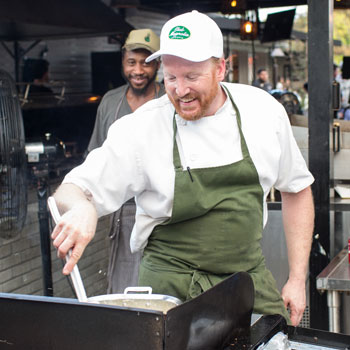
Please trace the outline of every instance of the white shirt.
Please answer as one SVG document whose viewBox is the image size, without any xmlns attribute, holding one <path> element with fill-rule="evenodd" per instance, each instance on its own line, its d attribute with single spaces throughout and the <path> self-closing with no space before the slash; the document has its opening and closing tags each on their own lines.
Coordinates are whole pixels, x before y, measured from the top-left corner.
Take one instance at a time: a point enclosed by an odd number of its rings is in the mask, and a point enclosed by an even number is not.
<svg viewBox="0 0 350 350">
<path fill-rule="evenodd" d="M 144 248 L 154 227 L 171 217 L 174 192 L 175 175 L 173 161 L 173 122 L 174 108 L 166 95 L 143 105 L 132 114 L 128 115 L 117 121 L 110 127 L 107 138 L 102 147 L 96 149 L 89 154 L 85 162 L 71 171 L 64 179 L 64 183 L 73 183 L 92 195 L 99 217 L 108 214 L 120 208 L 124 202 L 135 196 L 137 205 L 136 220 L 131 237 L 131 250 L 136 251 Z M 267 211 L 266 198 L 272 186 L 283 192 L 298 192 L 309 186 L 314 180 L 307 167 L 293 136 L 288 117 L 282 105 L 269 94 L 263 90 L 247 85 L 222 83 L 229 89 L 241 115 L 242 129 L 251 156 L 259 175 L 259 180 L 264 192 L 264 226 L 267 220 Z M 176 120 L 178 128 L 177 139 L 183 169 L 221 166 L 242 160 L 239 134 L 235 112 L 228 97 L 225 103 L 214 116 L 205 117 L 195 121 L 186 121 L 176 114 Z"/>
</svg>

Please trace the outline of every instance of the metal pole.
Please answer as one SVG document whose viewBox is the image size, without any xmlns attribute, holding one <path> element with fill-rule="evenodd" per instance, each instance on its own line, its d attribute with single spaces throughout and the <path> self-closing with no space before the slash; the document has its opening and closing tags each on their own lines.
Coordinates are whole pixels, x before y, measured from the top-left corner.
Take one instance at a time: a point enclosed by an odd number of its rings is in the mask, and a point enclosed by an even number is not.
<svg viewBox="0 0 350 350">
<path fill-rule="evenodd" d="M 51 263 L 51 252 L 49 222 L 49 218 L 47 204 L 47 191 L 48 187 L 47 186 L 46 179 L 38 177 L 37 182 L 38 186 L 37 190 L 38 202 L 38 212 L 40 231 L 41 254 L 42 256 L 43 282 L 44 296 L 53 296 L 52 268 Z"/>
<path fill-rule="evenodd" d="M 327 290 L 327 301 L 329 312 L 329 330 L 332 332 L 340 333 L 340 293 L 337 291 L 332 290 L 334 291 L 329 290 L 328 292 Z"/>
<path fill-rule="evenodd" d="M 333 121 L 332 98 L 333 66 L 333 0 L 308 0 L 308 81 L 309 103 L 309 168 L 315 177 L 315 181 L 312 187 L 315 205 L 315 230 L 310 262 L 310 327 L 328 330 L 328 315 L 326 294 L 321 295 L 316 288 L 316 277 L 329 263 L 331 225 L 330 224 L 330 191 L 333 168 L 333 159 L 330 150 L 330 142 L 329 137 Z"/>
<path fill-rule="evenodd" d="M 20 53 L 20 49 L 18 41 L 14 41 L 14 54 L 15 72 L 15 78 L 16 82 L 19 82 L 19 67 Z"/>
<path fill-rule="evenodd" d="M 252 39 L 252 52 L 253 68 L 253 72 L 252 83 L 254 82 L 256 75 L 256 63 L 255 46 L 254 39 Z"/>
<path fill-rule="evenodd" d="M 275 57 L 272 58 L 273 64 L 273 87 L 275 90 L 277 85 L 278 79 L 278 67 L 277 58 Z"/>
</svg>

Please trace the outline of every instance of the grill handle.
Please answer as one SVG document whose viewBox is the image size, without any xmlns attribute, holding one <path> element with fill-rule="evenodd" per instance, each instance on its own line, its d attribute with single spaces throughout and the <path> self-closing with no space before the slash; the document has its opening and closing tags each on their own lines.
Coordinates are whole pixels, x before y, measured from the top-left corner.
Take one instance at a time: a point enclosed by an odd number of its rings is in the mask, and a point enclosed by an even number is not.
<svg viewBox="0 0 350 350">
<path fill-rule="evenodd" d="M 146 287 L 142 286 L 138 287 L 136 286 L 132 286 L 134 287 L 129 287 L 125 288 L 124 293 L 125 294 L 139 294 L 137 293 L 144 294 L 152 294 L 152 287 Z"/>
</svg>

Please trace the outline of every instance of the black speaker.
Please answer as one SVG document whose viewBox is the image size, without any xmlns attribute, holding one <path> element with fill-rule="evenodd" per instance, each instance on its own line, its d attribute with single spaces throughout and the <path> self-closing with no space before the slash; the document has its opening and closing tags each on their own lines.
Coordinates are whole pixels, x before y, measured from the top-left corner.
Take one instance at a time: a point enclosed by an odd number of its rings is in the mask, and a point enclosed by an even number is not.
<svg viewBox="0 0 350 350">
<path fill-rule="evenodd" d="M 342 74 L 342 78 L 345 79 L 350 79 L 350 56 L 345 56 L 343 57 Z"/>
<path fill-rule="evenodd" d="M 296 10 L 295 9 L 291 10 L 269 14 L 265 23 L 263 31 L 261 38 L 261 43 L 268 42 L 272 42 L 282 40 L 286 40 L 290 39 Z"/>
<path fill-rule="evenodd" d="M 111 52 L 91 52 L 91 61 L 92 83 L 92 93 L 98 95 L 104 95 L 107 91 L 125 84 L 124 80 L 121 73 L 121 51 L 115 51 Z"/>
</svg>

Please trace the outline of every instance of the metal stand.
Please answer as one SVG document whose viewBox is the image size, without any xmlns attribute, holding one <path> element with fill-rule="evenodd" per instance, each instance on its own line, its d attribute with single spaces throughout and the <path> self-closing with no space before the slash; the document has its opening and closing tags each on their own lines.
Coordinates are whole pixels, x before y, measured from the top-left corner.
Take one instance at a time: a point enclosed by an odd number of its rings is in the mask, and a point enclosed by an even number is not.
<svg viewBox="0 0 350 350">
<path fill-rule="evenodd" d="M 53 296 L 52 268 L 51 259 L 50 231 L 49 222 L 49 217 L 47 204 L 48 194 L 49 161 L 48 157 L 44 154 L 44 161 L 39 162 L 39 158 L 34 157 L 34 158 L 28 156 L 29 161 L 27 165 L 31 165 L 31 173 L 33 181 L 37 189 L 38 207 L 38 213 L 40 237 L 41 254 L 42 258 L 43 280 L 43 291 L 45 296 Z M 37 160 L 36 161 L 34 166 L 33 159 Z"/>
<path fill-rule="evenodd" d="M 317 277 L 317 289 L 322 292 L 327 290 L 327 300 L 329 323 L 329 331 L 337 333 L 341 332 L 340 319 L 341 293 L 350 291 L 350 265 L 348 259 L 348 249 L 347 247 L 338 253 L 338 254 Z"/>
<path fill-rule="evenodd" d="M 330 290 L 327 293 L 327 302 L 329 313 L 329 330 L 332 332 L 340 333 L 340 296 L 338 291 Z"/>
<path fill-rule="evenodd" d="M 51 259 L 51 252 L 49 222 L 49 218 L 47 204 L 47 197 L 48 199 L 47 190 L 48 188 L 46 178 L 44 177 L 37 177 L 37 187 L 38 209 L 38 213 L 40 232 L 40 239 L 42 260 L 43 276 L 43 287 L 45 296 L 53 296 L 52 268 Z"/>
<path fill-rule="evenodd" d="M 48 195 L 48 182 L 50 171 L 50 167 L 57 158 L 64 157 L 65 148 L 64 143 L 55 138 L 51 138 L 51 134 L 48 133 L 44 135 L 46 139 L 42 142 L 26 143 L 26 153 L 28 156 L 28 163 L 31 167 L 32 174 L 37 188 L 38 206 L 38 214 L 40 230 L 40 236 L 42 260 L 43 272 L 43 287 L 45 296 L 53 296 L 52 268 L 51 263 L 51 246 L 49 220 L 49 216 L 47 203 Z"/>
</svg>

